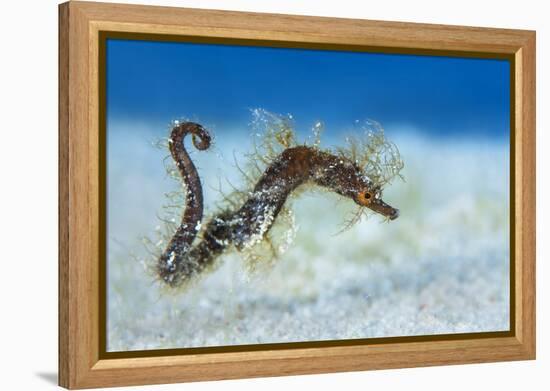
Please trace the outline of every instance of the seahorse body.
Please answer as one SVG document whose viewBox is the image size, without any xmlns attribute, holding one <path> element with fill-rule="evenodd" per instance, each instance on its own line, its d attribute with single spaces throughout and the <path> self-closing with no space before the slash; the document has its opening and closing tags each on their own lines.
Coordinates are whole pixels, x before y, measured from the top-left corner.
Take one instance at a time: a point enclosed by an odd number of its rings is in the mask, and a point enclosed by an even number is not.
<svg viewBox="0 0 550 391">
<path fill-rule="evenodd" d="M 287 148 L 271 162 L 259 179 L 249 197 L 240 208 L 234 211 L 225 211 L 211 218 L 204 229 L 202 239 L 193 246 L 203 218 L 203 202 L 201 182 L 197 171 L 184 146 L 184 139 L 187 134 L 192 134 L 194 146 L 201 151 L 210 147 L 211 137 L 199 123 L 185 122 L 175 126 L 172 131 L 169 144 L 171 153 L 187 190 L 185 197 L 185 208 L 180 225 L 157 262 L 157 271 L 160 278 L 170 286 L 176 286 L 198 274 L 210 264 L 231 245 L 238 250 L 250 247 L 263 239 L 275 221 L 289 195 L 302 184 L 312 182 L 353 200 L 359 205 L 369 208 L 393 220 L 398 217 L 399 211 L 384 203 L 380 197 L 381 189 L 372 182 L 355 163 L 348 159 L 306 145 Z"/>
</svg>

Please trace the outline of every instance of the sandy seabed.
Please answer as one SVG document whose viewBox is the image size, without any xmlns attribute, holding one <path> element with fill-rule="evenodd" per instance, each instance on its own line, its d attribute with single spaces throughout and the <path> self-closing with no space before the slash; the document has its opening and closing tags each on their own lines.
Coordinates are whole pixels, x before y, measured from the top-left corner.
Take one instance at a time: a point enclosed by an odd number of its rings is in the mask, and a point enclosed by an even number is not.
<svg viewBox="0 0 550 391">
<path fill-rule="evenodd" d="M 174 184 L 165 178 L 161 161 L 166 153 L 150 148 L 148 136 L 138 133 L 133 142 L 118 136 L 109 138 L 108 163 L 108 351 L 195 347 L 473 332 L 507 330 L 509 326 L 509 186 L 507 146 L 503 144 L 425 141 L 410 136 L 396 139 L 405 163 L 405 183 L 397 179 L 384 193 L 384 199 L 401 210 L 400 218 L 387 224 L 375 214 L 343 233 L 336 234 L 354 209 L 350 202 L 324 192 L 306 192 L 292 201 L 297 227 L 296 237 L 288 250 L 275 263 L 252 274 L 248 273 L 239 254 L 232 253 L 219 258 L 219 267 L 185 292 L 169 295 L 157 285 L 132 255 L 144 256 L 139 237 L 150 234 L 159 223 L 156 215 L 164 202 L 163 195 Z M 218 153 L 192 156 L 201 170 L 209 210 L 214 210 L 213 203 L 218 174 L 236 171 L 224 162 L 223 154 L 240 146 L 218 144 Z M 135 162 L 129 170 L 127 161 Z"/>
</svg>

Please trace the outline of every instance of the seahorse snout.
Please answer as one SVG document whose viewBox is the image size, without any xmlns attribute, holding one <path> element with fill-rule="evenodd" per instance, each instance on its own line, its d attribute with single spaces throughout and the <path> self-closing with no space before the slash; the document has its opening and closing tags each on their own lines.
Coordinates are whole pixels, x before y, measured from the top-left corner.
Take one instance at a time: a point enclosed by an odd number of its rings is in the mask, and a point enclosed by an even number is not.
<svg viewBox="0 0 550 391">
<path fill-rule="evenodd" d="M 390 220 L 394 220 L 398 218 L 400 214 L 400 210 L 395 208 L 385 203 L 381 198 L 375 198 L 366 206 L 370 209 L 390 219 Z"/>
</svg>

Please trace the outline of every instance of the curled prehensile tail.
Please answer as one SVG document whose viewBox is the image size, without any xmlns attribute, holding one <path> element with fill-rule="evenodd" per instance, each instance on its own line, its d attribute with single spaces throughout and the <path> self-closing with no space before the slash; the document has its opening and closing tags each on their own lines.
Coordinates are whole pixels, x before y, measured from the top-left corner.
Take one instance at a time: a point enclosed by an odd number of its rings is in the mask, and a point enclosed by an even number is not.
<svg viewBox="0 0 550 391">
<path fill-rule="evenodd" d="M 211 139 L 210 135 L 201 125 L 191 122 L 185 122 L 174 126 L 169 141 L 169 150 L 181 176 L 184 185 L 186 189 L 185 198 L 185 208 L 181 223 L 160 258 L 159 267 L 159 274 L 163 280 L 169 283 L 175 274 L 178 265 L 182 263 L 183 259 L 188 252 L 194 240 L 203 217 L 203 202 L 202 185 L 196 168 L 184 146 L 184 138 L 191 133 L 194 146 L 199 150 L 205 150 L 210 147 Z"/>
<path fill-rule="evenodd" d="M 264 239 L 281 211 L 289 195 L 302 184 L 311 183 L 320 186 L 352 200 L 361 208 L 365 207 L 393 220 L 399 216 L 399 211 L 384 202 L 381 196 L 381 183 L 370 178 L 358 162 L 344 155 L 322 150 L 317 146 L 299 145 L 289 146 L 271 160 L 240 207 L 224 211 L 209 219 L 197 243 L 193 245 L 202 224 L 203 214 L 203 199 L 201 182 L 197 171 L 184 146 L 185 135 L 192 134 L 194 146 L 201 151 L 209 148 L 211 141 L 210 135 L 201 125 L 191 122 L 183 122 L 175 125 L 172 130 L 169 145 L 170 152 L 186 189 L 185 196 L 185 208 L 180 224 L 157 262 L 157 273 L 161 280 L 173 287 L 179 286 L 204 270 L 223 252 L 231 246 L 239 250 L 250 248 Z"/>
</svg>

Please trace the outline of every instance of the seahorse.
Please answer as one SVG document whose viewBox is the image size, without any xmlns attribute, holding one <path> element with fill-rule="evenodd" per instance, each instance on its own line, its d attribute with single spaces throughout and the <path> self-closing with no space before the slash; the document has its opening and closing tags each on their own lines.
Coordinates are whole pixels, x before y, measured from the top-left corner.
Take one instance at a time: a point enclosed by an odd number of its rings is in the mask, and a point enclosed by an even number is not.
<svg viewBox="0 0 550 391">
<path fill-rule="evenodd" d="M 197 234 L 201 229 L 203 217 L 203 198 L 201 181 L 197 170 L 184 145 L 186 135 L 191 134 L 194 147 L 201 151 L 208 149 L 211 144 L 211 134 L 201 125 L 194 122 L 181 122 L 173 126 L 169 140 L 169 149 L 185 188 L 185 208 L 179 225 L 156 263 L 156 272 L 161 281 L 172 287 L 177 287 L 204 271 L 225 251 L 232 246 L 238 250 L 243 250 L 263 240 L 277 218 L 290 194 L 303 184 L 311 183 L 336 193 L 341 196 L 352 200 L 361 208 L 367 208 L 391 220 L 398 218 L 399 210 L 382 201 L 380 184 L 370 178 L 356 161 L 343 155 L 322 150 L 316 146 L 297 145 L 286 148 L 279 155 L 272 159 L 240 207 L 223 211 L 212 217 L 202 229 L 201 238 L 197 239 Z"/>
</svg>

